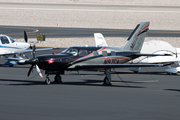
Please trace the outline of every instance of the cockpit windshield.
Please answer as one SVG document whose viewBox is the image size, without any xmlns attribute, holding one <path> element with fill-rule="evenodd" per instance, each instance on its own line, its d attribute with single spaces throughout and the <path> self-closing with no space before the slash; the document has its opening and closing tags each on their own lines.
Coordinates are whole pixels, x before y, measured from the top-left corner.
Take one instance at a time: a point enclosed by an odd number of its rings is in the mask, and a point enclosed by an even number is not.
<svg viewBox="0 0 180 120">
<path fill-rule="evenodd" d="M 70 48 L 66 49 L 60 53 L 66 53 L 71 54 L 75 56 L 78 54 L 78 49 L 74 48 Z"/>
<path fill-rule="evenodd" d="M 16 42 L 15 41 L 13 38 L 9 37 L 12 43 Z"/>
<path fill-rule="evenodd" d="M 65 53 L 71 48 L 68 48 L 66 49 L 59 53 Z"/>
</svg>

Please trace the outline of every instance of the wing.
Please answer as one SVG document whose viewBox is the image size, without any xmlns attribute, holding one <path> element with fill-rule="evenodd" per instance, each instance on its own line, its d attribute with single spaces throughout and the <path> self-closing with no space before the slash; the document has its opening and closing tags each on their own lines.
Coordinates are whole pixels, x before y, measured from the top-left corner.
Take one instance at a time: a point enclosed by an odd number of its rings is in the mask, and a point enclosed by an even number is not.
<svg viewBox="0 0 180 120">
<path fill-rule="evenodd" d="M 136 53 L 133 55 L 142 56 L 173 56 L 170 54 L 152 54 L 140 53 Z"/>
<path fill-rule="evenodd" d="M 18 51 L 14 51 L 10 52 L 0 53 L 1 56 L 6 55 L 11 55 L 24 53 L 33 52 L 33 50 L 22 50 Z M 37 49 L 35 50 L 36 52 L 41 51 L 50 50 L 54 48 L 44 48 L 42 49 Z"/>
<path fill-rule="evenodd" d="M 75 69 L 100 69 L 115 68 L 125 68 L 128 67 L 126 68 L 133 67 L 161 67 L 165 65 L 161 64 L 98 64 L 96 65 L 79 65 L 75 66 Z"/>
</svg>

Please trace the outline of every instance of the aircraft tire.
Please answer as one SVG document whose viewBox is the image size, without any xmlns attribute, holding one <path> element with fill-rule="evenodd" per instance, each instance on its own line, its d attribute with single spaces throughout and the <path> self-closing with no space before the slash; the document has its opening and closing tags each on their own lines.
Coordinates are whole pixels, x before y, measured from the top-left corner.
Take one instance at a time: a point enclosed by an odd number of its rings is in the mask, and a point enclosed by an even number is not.
<svg viewBox="0 0 180 120">
<path fill-rule="evenodd" d="M 108 76 L 106 76 L 103 81 L 103 85 L 109 86 L 112 85 L 108 78 L 106 77 Z"/>
<path fill-rule="evenodd" d="M 55 82 L 62 82 L 62 79 L 61 81 L 62 77 L 60 75 L 56 75 L 54 79 Z"/>
<path fill-rule="evenodd" d="M 45 82 L 48 86 L 51 82 L 49 78 L 46 78 Z"/>
</svg>

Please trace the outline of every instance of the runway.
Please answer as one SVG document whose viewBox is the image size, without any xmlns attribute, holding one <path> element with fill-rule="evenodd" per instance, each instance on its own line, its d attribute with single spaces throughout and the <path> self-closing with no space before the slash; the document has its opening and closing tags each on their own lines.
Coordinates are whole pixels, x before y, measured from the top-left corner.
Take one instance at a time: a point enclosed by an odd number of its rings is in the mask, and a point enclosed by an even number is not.
<svg viewBox="0 0 180 120">
<path fill-rule="evenodd" d="M 93 71 L 89 72 L 81 71 L 79 76 L 77 72 L 65 72 L 68 74 L 62 76 L 63 84 L 57 84 L 53 83 L 49 85 L 44 84 L 45 74 L 43 80 L 38 76 L 35 69 L 29 78 L 26 76 L 29 69 L 29 65 L 9 67 L 2 65 L 5 61 L 4 59 L 0 59 L 1 74 L 0 83 L 0 120 L 18 120 L 22 119 L 31 120 L 37 120 L 41 119 L 46 120 L 57 120 L 61 119 L 66 120 L 81 120 L 79 119 L 87 120 L 91 119 L 106 120 L 112 119 L 117 120 L 121 119 L 132 120 L 140 120 L 144 119 L 149 120 L 170 120 L 168 119 L 179 120 L 180 114 L 179 115 L 180 106 L 180 90 L 179 86 L 180 84 L 179 75 L 168 75 L 164 72 L 164 68 L 150 68 L 144 69 L 138 74 L 134 74 L 126 69 L 117 69 L 112 72 L 112 86 L 101 86 L 104 77 L 103 72 L 97 72 Z M 43 52 L 39 52 L 36 54 L 45 54 L 54 52 L 59 53 L 63 49 L 52 49 L 54 50 Z M 51 80 L 53 80 L 54 76 L 50 76 Z M 30 57 L 32 55 L 26 54 Z"/>
<path fill-rule="evenodd" d="M 89 37 L 94 37 L 94 33 L 101 33 L 106 37 L 128 37 L 131 33 L 134 30 L 128 29 L 106 29 L 100 28 L 102 29 L 92 28 L 77 28 L 59 27 L 47 27 L 29 26 L 6 26 L 0 25 L 0 33 L 3 34 L 11 36 L 13 38 L 18 39 L 23 38 L 23 31 L 26 31 L 28 35 L 28 38 L 36 38 L 36 35 L 42 33 L 40 34 L 44 34 L 46 37 L 47 38 L 72 38 Z M 166 30 L 149 30 L 147 34 L 147 37 L 180 37 L 180 31 Z"/>
</svg>

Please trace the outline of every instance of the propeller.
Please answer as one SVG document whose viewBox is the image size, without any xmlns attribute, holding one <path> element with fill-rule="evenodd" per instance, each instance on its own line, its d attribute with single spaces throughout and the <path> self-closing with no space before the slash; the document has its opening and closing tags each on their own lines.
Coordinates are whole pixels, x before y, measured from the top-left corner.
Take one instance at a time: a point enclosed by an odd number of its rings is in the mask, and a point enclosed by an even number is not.
<svg viewBox="0 0 180 120">
<path fill-rule="evenodd" d="M 28 40 L 28 39 L 26 31 L 24 31 L 24 39 L 27 44 Z M 32 49 L 33 48 L 30 44 L 30 49 Z"/>
<path fill-rule="evenodd" d="M 38 59 L 36 58 L 35 57 L 35 51 L 36 47 L 35 46 L 35 42 L 32 48 L 33 52 L 33 58 L 28 61 L 29 64 L 32 64 L 28 72 L 27 76 L 29 76 L 31 72 L 32 71 L 34 66 L 36 66 L 36 69 L 38 73 L 40 76 L 41 77 L 43 78 L 43 76 L 37 64 L 38 63 Z"/>
</svg>

